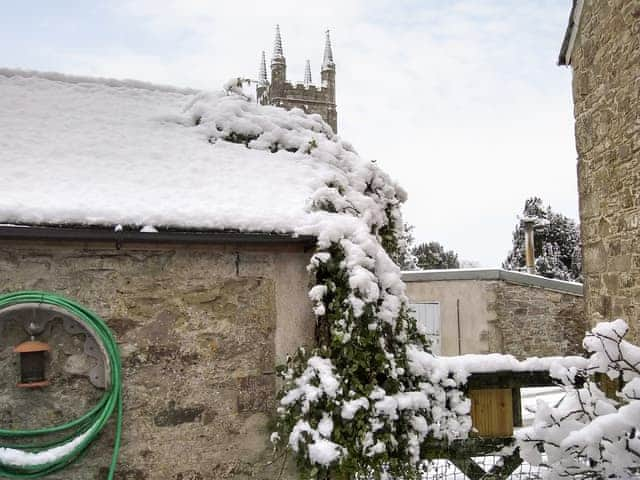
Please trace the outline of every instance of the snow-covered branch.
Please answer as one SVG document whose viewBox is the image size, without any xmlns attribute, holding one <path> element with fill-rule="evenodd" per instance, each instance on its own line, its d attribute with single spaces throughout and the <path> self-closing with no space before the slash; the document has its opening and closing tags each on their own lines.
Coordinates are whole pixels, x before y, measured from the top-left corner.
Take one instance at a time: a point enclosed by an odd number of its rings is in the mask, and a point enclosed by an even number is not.
<svg viewBox="0 0 640 480">
<path fill-rule="evenodd" d="M 606 376 L 611 380 L 622 380 L 625 386 L 616 392 L 616 398 L 609 398 L 591 376 L 581 388 L 575 385 L 575 373 L 562 366 L 556 366 L 551 373 L 565 384 L 566 394 L 561 403 L 554 408 L 539 400 L 533 425 L 518 432 L 517 436 L 522 458 L 534 465 L 545 463 L 549 468 L 547 478 L 553 479 L 568 478 L 629 478 L 640 470 L 640 438 L 637 430 L 640 425 L 640 348 L 623 339 L 629 328 L 622 319 L 598 324 L 585 338 L 583 344 L 590 355 L 587 366 L 582 373 L 586 375 L 597 373 Z"/>
</svg>

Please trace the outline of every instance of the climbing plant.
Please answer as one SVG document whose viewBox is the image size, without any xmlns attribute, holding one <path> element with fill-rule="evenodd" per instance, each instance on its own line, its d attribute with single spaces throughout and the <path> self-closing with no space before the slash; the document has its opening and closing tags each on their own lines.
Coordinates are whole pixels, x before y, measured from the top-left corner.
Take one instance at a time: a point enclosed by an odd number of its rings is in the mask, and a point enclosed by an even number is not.
<svg viewBox="0 0 640 480">
<path fill-rule="evenodd" d="M 421 458 L 421 446 L 426 438 L 464 438 L 470 429 L 469 401 L 463 397 L 459 380 L 451 372 L 431 367 L 426 334 L 410 315 L 399 267 L 394 263 L 402 244 L 403 223 L 400 208 L 406 197 L 405 192 L 374 164 L 361 159 L 351 145 L 337 137 L 318 115 L 306 115 L 295 109 L 291 111 L 256 105 L 237 93 L 238 83 L 231 82 L 226 96 L 201 96 L 185 111 L 192 123 L 208 135 L 210 142 L 228 141 L 280 155 L 284 151 L 293 155 L 292 160 L 309 161 L 326 168 L 328 178 L 310 196 L 305 220 L 297 227 L 297 233 L 317 237 L 317 246 L 309 265 L 312 287 L 309 292 L 317 322 L 317 342 L 314 348 L 298 350 L 279 370 L 283 385 L 279 398 L 276 432 L 271 437 L 277 448 L 291 450 L 296 458 L 303 479 L 321 479 L 331 475 L 336 478 L 418 478 Z"/>
</svg>

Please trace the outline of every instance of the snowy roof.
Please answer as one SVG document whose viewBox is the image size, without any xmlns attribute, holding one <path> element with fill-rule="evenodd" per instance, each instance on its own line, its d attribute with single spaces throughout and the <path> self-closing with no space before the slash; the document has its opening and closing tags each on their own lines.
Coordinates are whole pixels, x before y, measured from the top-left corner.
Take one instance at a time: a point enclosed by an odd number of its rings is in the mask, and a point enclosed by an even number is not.
<svg viewBox="0 0 640 480">
<path fill-rule="evenodd" d="M 500 268 L 469 268 L 465 269 L 442 269 L 407 271 L 402 272 L 402 278 L 405 283 L 418 282 L 449 281 L 460 280 L 485 281 L 496 281 L 498 280 L 514 284 L 541 288 L 579 296 L 583 296 L 583 285 L 580 283 L 548 278 L 523 272 L 507 270 Z"/>
<path fill-rule="evenodd" d="M 159 228 L 292 233 L 306 221 L 314 192 L 344 176 L 344 168 L 323 159 L 327 149 L 310 155 L 303 147 L 315 146 L 318 136 L 341 154 L 349 147 L 337 138 L 319 116 L 259 105 L 231 92 L 205 93 L 137 82 L 67 76 L 56 74 L 0 69 L 0 157 L 4 180 L 0 202 L 0 224 L 86 226 L 114 227 L 119 224 L 137 227 L 152 225 Z"/>
</svg>

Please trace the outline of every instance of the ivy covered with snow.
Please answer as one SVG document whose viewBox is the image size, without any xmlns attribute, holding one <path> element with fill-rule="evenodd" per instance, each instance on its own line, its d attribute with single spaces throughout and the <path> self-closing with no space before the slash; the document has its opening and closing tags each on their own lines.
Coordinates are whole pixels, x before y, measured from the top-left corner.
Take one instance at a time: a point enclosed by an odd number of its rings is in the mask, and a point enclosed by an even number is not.
<svg viewBox="0 0 640 480">
<path fill-rule="evenodd" d="M 546 464 L 549 468 L 546 478 L 553 479 L 572 478 L 591 479 L 614 478 L 635 478 L 640 470 L 640 360 L 640 348 L 624 340 L 629 326 L 622 320 L 598 324 L 585 338 L 584 347 L 591 354 L 585 369 L 555 365 L 550 373 L 564 383 L 566 394 L 560 405 L 552 407 L 539 400 L 533 425 L 520 431 L 517 436 L 522 458 L 533 465 Z M 576 385 L 577 374 L 583 377 L 598 373 L 618 384 L 615 394 L 607 396 L 599 383 L 590 378 L 581 386 Z"/>
<path fill-rule="evenodd" d="M 226 141 L 245 144 L 247 148 L 275 152 L 283 150 L 310 157 L 319 165 L 328 164 L 335 168 L 335 175 L 313 193 L 307 205 L 309 216 L 296 232 L 317 237 L 317 249 L 308 267 L 314 284 L 309 293 L 317 320 L 318 346 L 310 351 L 300 350 L 281 372 L 284 383 L 278 410 L 278 432 L 272 438 L 283 448 L 289 448 L 295 453 L 304 478 L 323 478 L 330 470 L 342 478 L 353 478 L 357 474 L 370 474 L 377 479 L 386 474 L 411 478 L 417 475 L 421 445 L 425 438 L 464 438 L 470 430 L 469 401 L 462 396 L 461 383 L 450 372 L 416 362 L 414 357 L 423 353 L 428 341 L 408 313 L 408 303 L 399 269 L 390 256 L 397 248 L 402 226 L 400 207 L 406 196 L 404 191 L 373 163 L 361 159 L 350 145 L 337 137 L 318 115 L 306 115 L 300 110 L 287 111 L 244 101 L 237 84 L 230 82 L 227 97 L 208 94 L 198 96 L 186 111 L 190 122 L 206 132 L 211 142 Z"/>
</svg>

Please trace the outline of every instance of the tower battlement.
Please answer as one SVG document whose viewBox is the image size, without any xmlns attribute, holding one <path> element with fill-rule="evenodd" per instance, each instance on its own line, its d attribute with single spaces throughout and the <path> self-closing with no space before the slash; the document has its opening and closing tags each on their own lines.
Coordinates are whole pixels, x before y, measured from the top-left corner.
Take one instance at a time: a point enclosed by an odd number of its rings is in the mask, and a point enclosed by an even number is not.
<svg viewBox="0 0 640 480">
<path fill-rule="evenodd" d="M 263 50 L 259 71 L 257 93 L 258 102 L 265 105 L 276 105 L 287 109 L 299 108 L 308 113 L 318 113 L 337 133 L 337 114 L 335 96 L 335 66 L 329 32 L 326 32 L 325 47 L 321 71 L 321 82 L 319 86 L 313 84 L 310 64 L 310 60 L 306 61 L 304 81 L 292 83 L 286 79 L 286 64 L 279 25 L 277 25 L 273 52 L 271 60 L 271 81 L 267 79 L 266 58 Z"/>
</svg>

